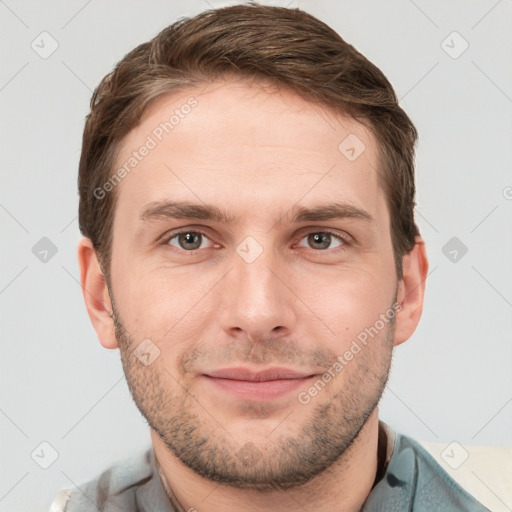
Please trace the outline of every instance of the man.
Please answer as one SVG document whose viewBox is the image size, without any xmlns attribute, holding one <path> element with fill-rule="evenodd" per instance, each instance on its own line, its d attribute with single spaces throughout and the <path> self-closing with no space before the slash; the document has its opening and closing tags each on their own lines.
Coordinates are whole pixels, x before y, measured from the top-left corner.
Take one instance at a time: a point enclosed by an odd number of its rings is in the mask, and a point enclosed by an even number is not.
<svg viewBox="0 0 512 512">
<path fill-rule="evenodd" d="M 95 90 L 84 133 L 79 175 L 81 241 L 78 248 L 82 287 L 88 313 L 103 347 L 120 350 L 124 371 L 135 403 L 151 427 L 152 446 L 145 455 L 109 469 L 96 480 L 59 495 L 53 510 L 226 511 L 337 511 L 480 511 L 487 510 L 449 477 L 416 441 L 394 432 L 378 419 L 378 403 L 388 378 L 393 348 L 411 337 L 421 316 L 428 265 L 424 243 L 414 222 L 414 147 L 417 133 L 383 74 L 329 27 L 301 10 L 246 4 L 214 10 L 177 22 L 128 54 Z"/>
</svg>

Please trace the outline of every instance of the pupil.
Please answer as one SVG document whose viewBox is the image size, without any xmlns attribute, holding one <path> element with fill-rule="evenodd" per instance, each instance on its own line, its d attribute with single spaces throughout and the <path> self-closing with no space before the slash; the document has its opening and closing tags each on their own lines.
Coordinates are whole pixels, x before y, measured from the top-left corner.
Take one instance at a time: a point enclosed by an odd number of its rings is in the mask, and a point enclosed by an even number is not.
<svg viewBox="0 0 512 512">
<path fill-rule="evenodd" d="M 319 244 L 321 245 L 320 249 L 327 249 L 330 243 L 330 234 L 328 233 L 318 233 L 313 235 L 313 240 L 315 244 Z M 323 243 L 322 241 L 323 238 Z"/>
<path fill-rule="evenodd" d="M 197 245 L 197 241 L 199 240 L 199 235 L 197 234 L 190 233 L 186 233 L 182 235 L 181 243 L 186 245 L 189 244 Z M 200 244 L 196 247 L 192 247 L 193 249 L 198 248 Z M 191 247 L 187 247 L 185 248 L 189 248 Z"/>
</svg>

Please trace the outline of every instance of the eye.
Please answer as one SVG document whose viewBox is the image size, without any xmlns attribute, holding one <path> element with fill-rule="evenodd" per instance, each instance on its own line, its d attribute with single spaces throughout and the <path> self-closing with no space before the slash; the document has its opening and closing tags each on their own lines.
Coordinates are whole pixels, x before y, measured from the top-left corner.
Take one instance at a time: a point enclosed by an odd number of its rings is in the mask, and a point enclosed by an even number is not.
<svg viewBox="0 0 512 512">
<path fill-rule="evenodd" d="M 193 251 L 206 248 L 203 244 L 206 240 L 209 240 L 205 234 L 201 232 L 197 231 L 180 231 L 182 232 L 175 233 L 171 236 L 166 239 L 165 243 L 184 250 L 189 251 Z"/>
<path fill-rule="evenodd" d="M 172 246 L 179 250 L 189 252 L 193 252 L 202 249 L 211 248 L 215 246 L 203 231 L 184 230 L 177 232 L 171 233 L 163 240 L 163 244 Z M 309 233 L 303 237 L 298 245 L 307 247 L 321 251 L 326 251 L 330 249 L 344 250 L 350 243 L 349 239 L 329 231 L 318 231 Z M 208 240 L 212 245 L 208 246 Z"/>
<path fill-rule="evenodd" d="M 307 246 L 308 246 L 314 249 L 324 250 L 342 247 L 348 243 L 342 236 L 332 233 L 328 231 L 321 231 L 319 232 L 314 232 L 310 233 L 305 237 L 302 240 L 306 239 Z M 336 245 L 332 246 L 333 241 L 336 242 Z M 303 246 L 305 245 L 299 242 L 299 246 Z"/>
</svg>

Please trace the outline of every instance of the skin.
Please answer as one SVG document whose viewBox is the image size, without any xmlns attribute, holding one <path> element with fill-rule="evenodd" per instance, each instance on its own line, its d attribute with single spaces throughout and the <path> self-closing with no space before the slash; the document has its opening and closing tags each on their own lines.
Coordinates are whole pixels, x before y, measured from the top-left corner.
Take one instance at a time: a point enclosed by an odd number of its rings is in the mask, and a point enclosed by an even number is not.
<svg viewBox="0 0 512 512">
<path fill-rule="evenodd" d="M 403 279 L 396 278 L 386 197 L 378 179 L 378 143 L 362 124 L 304 100 L 290 91 L 274 89 L 260 82 L 226 81 L 160 98 L 123 141 L 118 161 L 120 166 L 160 123 L 193 96 L 198 103 L 117 186 L 118 201 L 114 221 L 110 284 L 106 282 L 90 240 L 82 238 L 78 251 L 84 297 L 91 320 L 103 347 L 120 350 L 125 372 L 135 402 L 149 422 L 155 454 L 174 493 L 183 508 L 203 511 L 238 510 L 296 510 L 299 502 L 307 511 L 360 510 L 372 487 L 377 469 L 378 403 L 388 375 L 393 347 L 409 339 L 420 320 L 428 264 L 423 240 L 418 236 L 413 250 L 403 258 Z M 222 368 L 243 367 L 255 371 L 277 366 L 289 368 L 306 376 L 296 388 L 275 398 L 233 395 L 204 375 Z M 215 205 L 237 220 L 231 223 L 203 219 L 141 218 L 141 213 L 161 200 Z M 358 335 L 377 321 L 395 302 L 400 305 L 395 315 L 306 405 L 298 400 L 349 348 Z M 368 218 L 349 216 L 334 219 L 293 222 L 293 207 L 313 208 L 333 201 L 367 213 Z M 362 155 L 350 162 L 337 148 L 352 133 L 366 145 Z M 159 350 L 158 357 L 147 366 L 134 356 L 134 350 L 146 338 Z M 178 228 L 192 234 L 186 239 L 173 236 Z M 256 248 L 262 252 L 250 263 L 241 254 L 257 255 Z M 193 238 L 199 230 L 206 238 Z M 321 237 L 328 229 L 334 236 Z"/>
</svg>

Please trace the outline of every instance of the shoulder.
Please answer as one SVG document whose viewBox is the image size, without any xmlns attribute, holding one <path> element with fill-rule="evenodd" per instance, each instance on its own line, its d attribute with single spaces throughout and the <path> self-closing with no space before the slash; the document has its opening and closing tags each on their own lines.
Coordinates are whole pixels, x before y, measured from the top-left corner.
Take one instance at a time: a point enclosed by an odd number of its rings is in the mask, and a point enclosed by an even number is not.
<svg viewBox="0 0 512 512">
<path fill-rule="evenodd" d="M 512 504 L 512 487 L 511 483 L 512 469 L 512 448 L 501 446 L 471 445 L 463 445 L 455 441 L 449 443 L 427 442 L 419 442 L 436 461 L 454 480 L 479 501 L 494 512 L 509 512 Z"/>
<path fill-rule="evenodd" d="M 97 510 L 113 511 L 118 510 L 131 510 L 136 500 L 136 493 L 146 486 L 153 479 L 154 471 L 154 454 L 151 448 L 144 452 L 117 462 L 112 466 L 104 471 L 96 478 L 74 488 L 60 491 L 54 499 L 49 512 L 67 512 Z"/>
<path fill-rule="evenodd" d="M 397 461 L 414 460 L 414 466 L 417 472 L 417 479 L 414 500 L 416 507 L 423 506 L 427 510 L 433 510 L 435 506 L 450 505 L 452 511 L 484 512 L 489 510 L 473 496 L 468 489 L 464 488 L 460 483 L 453 479 L 434 457 L 417 441 L 407 436 L 397 434 Z M 395 469 L 400 473 L 400 464 L 397 464 Z"/>
<path fill-rule="evenodd" d="M 395 433 L 392 448 L 392 453 L 382 477 L 372 490 L 363 509 L 366 512 L 384 510 L 413 510 L 417 512 L 445 511 L 454 512 L 488 512 L 489 510 L 467 489 L 450 476 L 428 451 L 418 442 L 410 437 Z"/>
</svg>

